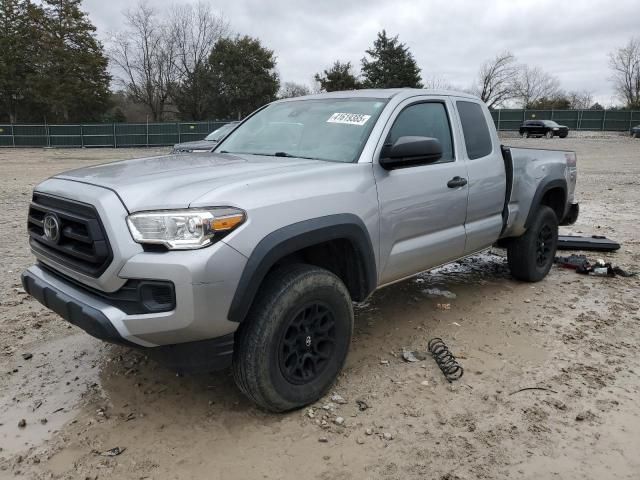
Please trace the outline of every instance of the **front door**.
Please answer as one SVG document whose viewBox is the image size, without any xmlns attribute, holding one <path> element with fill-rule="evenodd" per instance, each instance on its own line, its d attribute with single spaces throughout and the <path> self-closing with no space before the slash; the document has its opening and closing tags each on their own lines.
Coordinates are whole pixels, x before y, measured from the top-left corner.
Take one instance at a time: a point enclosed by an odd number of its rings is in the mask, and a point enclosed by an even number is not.
<svg viewBox="0 0 640 480">
<path fill-rule="evenodd" d="M 465 223 L 468 189 L 465 183 L 467 172 L 463 155 L 458 155 L 452 131 L 452 106 L 444 96 L 441 100 L 430 98 L 426 100 L 412 99 L 396 108 L 396 116 L 386 136 L 385 146 L 390 146 L 401 136 L 419 136 L 436 138 L 442 143 L 443 153 L 442 159 L 435 163 L 387 171 L 375 161 L 373 166 L 377 185 L 380 208 L 380 250 L 381 265 L 380 284 L 386 284 L 457 258 L 463 255 L 465 244 Z"/>
</svg>

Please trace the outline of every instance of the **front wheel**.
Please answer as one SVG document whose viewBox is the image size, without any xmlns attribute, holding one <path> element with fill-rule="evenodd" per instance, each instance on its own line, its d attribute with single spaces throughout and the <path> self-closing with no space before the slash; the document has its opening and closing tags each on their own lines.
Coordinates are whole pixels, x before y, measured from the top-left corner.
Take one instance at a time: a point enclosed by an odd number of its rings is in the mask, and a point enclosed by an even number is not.
<svg viewBox="0 0 640 480">
<path fill-rule="evenodd" d="M 507 258 L 512 276 L 517 279 L 529 282 L 536 282 L 542 280 L 548 273 L 553 263 L 558 243 L 558 220 L 553 210 L 547 206 L 541 206 L 536 213 L 532 222 L 525 234 L 510 241 L 507 247 Z"/>
<path fill-rule="evenodd" d="M 236 343 L 233 360 L 233 371 L 236 384 L 246 396 L 264 409 L 274 412 L 282 412 L 302 407 L 316 401 L 328 391 L 345 362 L 353 330 L 353 313 L 350 295 L 342 281 L 332 273 L 324 269 L 304 264 L 298 264 L 280 268 L 267 276 L 249 314 L 236 333 Z"/>
</svg>

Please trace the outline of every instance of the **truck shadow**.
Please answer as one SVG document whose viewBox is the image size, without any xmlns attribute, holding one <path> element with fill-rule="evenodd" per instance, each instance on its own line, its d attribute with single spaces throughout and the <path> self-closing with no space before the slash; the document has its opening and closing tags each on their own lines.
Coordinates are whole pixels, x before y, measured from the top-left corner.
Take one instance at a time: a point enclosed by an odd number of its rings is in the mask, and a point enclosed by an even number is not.
<svg viewBox="0 0 640 480">
<path fill-rule="evenodd" d="M 254 416 L 264 422 L 278 422 L 280 417 L 262 412 L 244 397 L 235 386 L 230 370 L 213 373 L 181 376 L 148 358 L 140 352 L 117 346 L 109 346 L 100 376 L 100 383 L 104 396 L 111 405 L 112 413 L 125 419 L 145 417 L 168 429 L 173 424 L 216 418 L 230 429 L 235 428 L 234 421 L 240 414 Z M 344 375 L 349 375 L 349 366 L 360 361 L 364 356 L 373 355 L 394 348 L 402 348 L 402 339 L 412 336 L 416 325 L 416 312 L 431 311 L 434 316 L 419 314 L 427 330 L 437 324 L 438 309 L 443 309 L 442 314 L 446 315 L 446 306 L 461 300 L 469 293 L 489 295 L 496 284 L 510 283 L 510 276 L 504 256 L 489 252 L 466 258 L 377 291 L 367 302 L 356 306 L 355 330 L 351 354 Z"/>
</svg>

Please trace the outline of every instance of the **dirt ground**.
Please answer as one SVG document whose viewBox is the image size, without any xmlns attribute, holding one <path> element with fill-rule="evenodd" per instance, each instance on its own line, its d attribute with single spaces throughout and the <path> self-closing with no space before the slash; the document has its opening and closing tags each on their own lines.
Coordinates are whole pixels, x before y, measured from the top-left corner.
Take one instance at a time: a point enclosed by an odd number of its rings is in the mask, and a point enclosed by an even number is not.
<svg viewBox="0 0 640 480">
<path fill-rule="evenodd" d="M 108 479 L 367 479 L 639 479 L 640 469 L 640 279 L 591 277 L 554 267 L 545 281 L 534 285 L 512 281 L 505 264 L 504 252 L 497 249 L 381 290 L 357 310 L 355 336 L 347 364 L 333 390 L 347 403 L 331 402 L 331 394 L 311 408 L 279 416 L 264 413 L 240 396 L 228 372 L 180 378 L 134 351 L 101 343 L 52 314 L 22 292 L 19 274 L 34 261 L 27 247 L 25 224 L 31 189 L 44 178 L 69 168 L 157 152 L 146 150 L 2 150 L 0 157 L 0 478 Z M 607 235 L 623 244 L 614 254 L 594 254 L 631 270 L 640 270 L 640 140 L 609 138 L 509 139 L 508 144 L 573 149 L 578 152 L 580 219 L 569 231 Z M 424 351 L 429 338 L 442 336 L 465 368 L 463 379 L 449 385 L 431 358 L 411 364 L 402 360 L 402 347 Z M 115 456 L 101 455 L 117 446 L 124 452 Z M 356 400 L 364 400 L 369 407 L 360 411 Z M 547 390 L 517 390 L 540 386 Z"/>
</svg>

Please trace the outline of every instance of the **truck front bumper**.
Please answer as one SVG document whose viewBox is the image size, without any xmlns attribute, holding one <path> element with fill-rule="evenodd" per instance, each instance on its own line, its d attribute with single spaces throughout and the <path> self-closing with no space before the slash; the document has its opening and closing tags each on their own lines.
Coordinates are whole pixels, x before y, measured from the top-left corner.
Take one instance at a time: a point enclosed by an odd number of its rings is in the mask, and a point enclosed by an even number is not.
<svg viewBox="0 0 640 480">
<path fill-rule="evenodd" d="M 195 251 L 169 252 L 163 254 L 141 253 L 128 260 L 120 273 L 121 278 L 171 282 L 175 289 L 175 307 L 169 311 L 130 314 L 113 298 L 118 292 L 107 294 L 86 286 L 74 279 L 65 277 L 45 265 L 33 265 L 21 275 L 25 291 L 66 320 L 102 340 L 145 350 L 151 356 L 182 371 L 211 370 L 227 367 L 231 361 L 234 333 L 239 324 L 227 320 L 229 306 L 240 274 L 246 261 L 245 257 L 223 243 Z"/>
<path fill-rule="evenodd" d="M 126 314 L 105 302 L 98 296 L 35 264 L 22 274 L 22 283 L 26 292 L 67 321 L 95 337 L 102 340 L 143 350 L 151 357 L 171 368 L 182 372 L 211 371 L 227 368 L 231 365 L 234 343 L 234 334 L 232 333 L 216 338 L 154 347 L 133 342 L 123 337 L 114 325 L 114 321 L 122 319 Z"/>
</svg>

